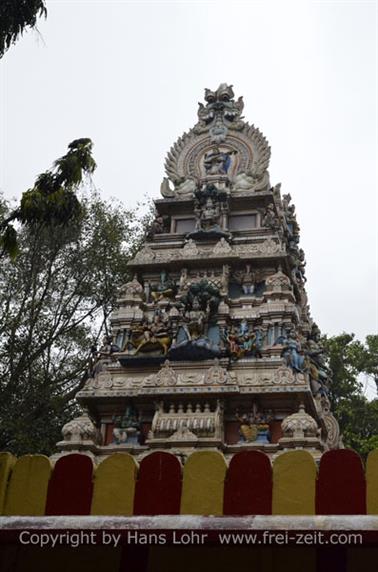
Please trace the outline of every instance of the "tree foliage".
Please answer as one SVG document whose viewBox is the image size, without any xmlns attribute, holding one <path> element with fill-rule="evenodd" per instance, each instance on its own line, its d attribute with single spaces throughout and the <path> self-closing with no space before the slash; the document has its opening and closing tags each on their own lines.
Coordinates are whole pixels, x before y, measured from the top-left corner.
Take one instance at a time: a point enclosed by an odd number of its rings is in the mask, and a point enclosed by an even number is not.
<svg viewBox="0 0 378 572">
<path fill-rule="evenodd" d="M 52 225 L 37 214 L 32 224 L 22 225 L 18 232 L 19 254 L 14 260 L 4 256 L 1 261 L 0 290 L 0 450 L 9 450 L 17 454 L 37 452 L 50 454 L 60 436 L 61 426 L 74 415 L 77 406 L 73 398 L 85 381 L 90 348 L 106 330 L 106 324 L 116 299 L 116 291 L 128 277 L 127 262 L 144 233 L 145 221 L 137 222 L 135 213 L 114 202 L 106 203 L 95 194 L 81 200 L 80 216 L 64 225 Z M 6 220 L 9 216 L 4 200 L 0 205 L 0 212 Z"/>
<path fill-rule="evenodd" d="M 333 373 L 332 383 L 330 387 L 330 400 L 333 411 L 339 423 L 345 446 L 354 449 L 364 456 L 371 450 L 378 447 L 378 398 L 370 401 L 364 396 L 362 377 L 369 376 L 377 385 L 378 371 L 378 335 L 367 336 L 365 344 L 355 339 L 353 334 L 344 333 L 324 340 L 325 346 L 329 354 L 329 363 Z"/>
<path fill-rule="evenodd" d="M 53 169 L 39 175 L 33 187 L 23 193 L 19 206 L 12 211 L 0 224 L 0 245 L 5 253 L 14 258 L 18 253 L 17 231 L 13 223 L 18 222 L 31 228 L 40 225 L 55 227 L 63 227 L 78 220 L 81 214 L 81 206 L 76 193 L 83 181 L 84 177 L 92 174 L 96 168 L 96 164 L 92 156 L 92 141 L 86 137 L 71 142 L 68 147 L 68 152 L 54 163 Z"/>
<path fill-rule="evenodd" d="M 36 28 L 37 18 L 48 15 L 44 0 L 2 0 L 0 3 L 0 59 L 13 43 L 14 44 L 26 28 Z"/>
</svg>

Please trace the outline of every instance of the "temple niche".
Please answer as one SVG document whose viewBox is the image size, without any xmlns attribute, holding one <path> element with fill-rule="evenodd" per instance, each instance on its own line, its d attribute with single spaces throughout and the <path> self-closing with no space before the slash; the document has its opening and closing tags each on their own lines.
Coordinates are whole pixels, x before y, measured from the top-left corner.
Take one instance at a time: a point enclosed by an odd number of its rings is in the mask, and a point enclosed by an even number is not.
<svg viewBox="0 0 378 572">
<path fill-rule="evenodd" d="M 205 90 L 205 103 L 199 103 L 197 124 L 171 147 L 165 162 L 166 175 L 160 187 L 162 198 L 155 201 L 156 215 L 142 248 L 129 263 L 130 279 L 119 291 L 118 306 L 111 316 L 111 335 L 105 338 L 99 351 L 94 348 L 86 384 L 76 397 L 87 413 L 63 428 L 63 440 L 57 445 L 61 453 L 74 450 L 85 451 L 99 459 L 116 451 L 127 451 L 140 458 L 153 449 L 168 449 L 184 459 L 194 449 L 219 449 L 227 456 L 246 449 L 261 449 L 272 457 L 289 448 L 306 448 L 317 459 L 323 451 L 341 446 L 338 425 L 330 410 L 328 394 L 332 376 L 321 343 L 320 331 L 311 317 L 305 287 L 305 255 L 300 246 L 300 230 L 290 194 L 281 194 L 280 184 L 272 186 L 269 177 L 270 148 L 262 133 L 243 119 L 243 97 L 235 98 L 232 87 L 222 83 L 216 91 Z"/>
</svg>

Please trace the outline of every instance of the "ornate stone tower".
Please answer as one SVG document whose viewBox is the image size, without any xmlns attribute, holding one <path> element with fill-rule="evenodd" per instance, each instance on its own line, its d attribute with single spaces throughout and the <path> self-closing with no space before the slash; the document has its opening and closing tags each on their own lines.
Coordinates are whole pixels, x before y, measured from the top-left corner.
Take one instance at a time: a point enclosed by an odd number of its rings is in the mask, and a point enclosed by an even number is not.
<svg viewBox="0 0 378 572">
<path fill-rule="evenodd" d="M 310 316 L 305 287 L 305 258 L 299 243 L 299 227 L 290 195 L 280 195 L 280 185 L 271 186 L 268 172 L 270 149 L 265 138 L 258 129 L 243 120 L 243 97 L 235 100 L 232 87 L 222 83 L 216 91 L 205 89 L 205 104 L 199 103 L 197 124 L 173 145 L 166 159 L 166 175 L 161 186 L 162 199 L 155 201 L 156 216 L 144 246 L 129 264 L 132 279 L 119 292 L 118 308 L 112 315 L 112 339 L 106 339 L 97 355 L 86 384 L 77 397 L 97 427 L 97 432 L 88 416 L 83 416 L 66 425 L 63 430 L 64 441 L 57 444 L 61 451 L 83 450 L 101 458 L 116 451 L 128 451 L 140 458 L 148 451 L 159 449 L 171 450 L 183 458 L 195 448 L 221 449 L 227 457 L 246 448 L 263 450 L 272 456 L 290 448 L 307 448 L 317 459 L 325 449 L 339 447 L 338 425 L 330 411 L 327 394 L 331 375 L 319 340 L 320 332 Z"/>
</svg>

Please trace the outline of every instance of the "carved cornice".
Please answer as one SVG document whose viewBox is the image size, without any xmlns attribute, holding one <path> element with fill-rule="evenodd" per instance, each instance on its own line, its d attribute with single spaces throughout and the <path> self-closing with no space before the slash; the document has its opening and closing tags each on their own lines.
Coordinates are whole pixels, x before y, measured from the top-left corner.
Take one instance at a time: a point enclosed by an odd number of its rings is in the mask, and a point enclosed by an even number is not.
<svg viewBox="0 0 378 572">
<path fill-rule="evenodd" d="M 152 248 L 147 244 L 139 251 L 132 261 L 128 263 L 131 266 L 135 266 L 155 264 L 165 264 L 171 261 L 178 261 L 183 260 L 188 261 L 202 259 L 248 259 L 255 258 L 284 256 L 286 252 L 283 245 L 278 241 L 271 238 L 250 243 L 230 245 L 223 237 L 212 247 L 206 247 L 198 245 L 191 239 L 180 249 Z"/>
<path fill-rule="evenodd" d="M 283 365 L 277 368 L 265 368 L 253 368 L 249 362 L 249 368 L 241 366 L 236 371 L 228 369 L 215 360 L 213 365 L 201 371 L 195 370 L 178 371 L 167 361 L 158 372 L 145 377 L 141 376 L 129 377 L 127 373 L 122 374 L 118 373 L 113 375 L 109 372 L 102 372 L 95 377 L 88 380 L 84 388 L 79 392 L 78 397 L 91 397 L 127 395 L 142 395 L 180 393 L 212 394 L 223 393 L 258 392 L 294 389 L 309 389 L 307 379 L 303 374 L 295 373 L 289 368 Z"/>
</svg>

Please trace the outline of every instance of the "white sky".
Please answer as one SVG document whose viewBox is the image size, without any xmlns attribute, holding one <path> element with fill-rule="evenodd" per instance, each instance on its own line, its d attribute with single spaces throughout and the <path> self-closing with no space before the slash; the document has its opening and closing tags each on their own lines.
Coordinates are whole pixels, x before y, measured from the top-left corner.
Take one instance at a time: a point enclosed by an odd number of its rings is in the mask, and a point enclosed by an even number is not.
<svg viewBox="0 0 378 572">
<path fill-rule="evenodd" d="M 200 2 L 49 0 L 47 20 L 39 23 L 40 35 L 29 31 L 6 55 L 1 66 L 1 188 L 7 197 L 18 196 L 33 184 L 36 175 L 50 167 L 54 160 L 65 153 L 68 142 L 80 137 L 92 137 L 98 167 L 93 180 L 105 198 L 115 196 L 131 207 L 146 194 L 158 198 L 166 152 L 178 137 L 196 123 L 197 102 L 203 100 L 204 87 L 216 89 L 221 82 L 233 83 L 236 96 L 244 95 L 246 119 L 261 129 L 272 147 L 271 184 L 282 183 L 282 193 L 290 193 L 297 208 L 303 246 L 307 257 L 307 287 L 312 313 L 324 333 L 354 332 L 361 339 L 377 330 L 377 74 L 377 2 L 325 1 Z"/>
</svg>

